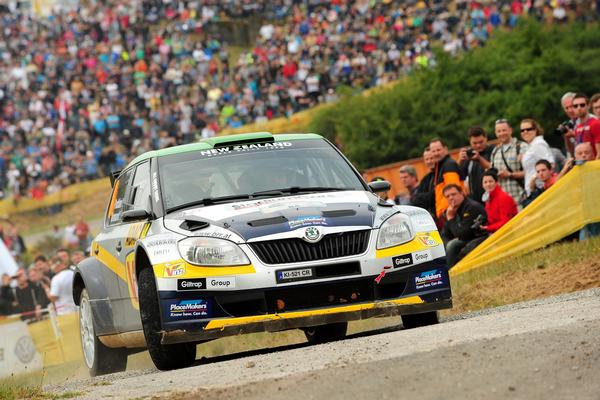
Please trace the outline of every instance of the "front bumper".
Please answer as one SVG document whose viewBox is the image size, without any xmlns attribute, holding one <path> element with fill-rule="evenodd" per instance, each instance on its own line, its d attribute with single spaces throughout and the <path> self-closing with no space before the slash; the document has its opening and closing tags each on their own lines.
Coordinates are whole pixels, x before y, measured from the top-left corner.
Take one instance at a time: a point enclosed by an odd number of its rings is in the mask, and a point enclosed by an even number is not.
<svg viewBox="0 0 600 400">
<path fill-rule="evenodd" d="M 204 291 L 200 298 L 198 293 L 160 292 L 163 323 L 162 342 L 166 344 L 209 340 L 226 336 L 263 331 L 276 331 L 370 318 L 427 312 L 452 307 L 451 292 L 445 257 L 399 270 L 392 270 L 376 282 L 376 276 L 365 276 L 332 281 L 240 291 Z"/>
</svg>

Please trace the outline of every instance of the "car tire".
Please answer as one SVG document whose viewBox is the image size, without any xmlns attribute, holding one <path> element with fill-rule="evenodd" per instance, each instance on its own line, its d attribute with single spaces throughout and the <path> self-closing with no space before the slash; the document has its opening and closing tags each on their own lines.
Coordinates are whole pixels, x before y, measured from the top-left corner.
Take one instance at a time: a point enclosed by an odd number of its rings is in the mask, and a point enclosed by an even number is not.
<svg viewBox="0 0 600 400">
<path fill-rule="evenodd" d="M 165 345 L 161 343 L 161 318 L 154 273 L 151 268 L 146 268 L 141 271 L 138 278 L 140 312 L 143 329 L 149 353 L 156 367 L 160 370 L 168 370 L 184 368 L 192 365 L 196 358 L 196 343 L 186 343 Z"/>
<path fill-rule="evenodd" d="M 402 322 L 405 329 L 409 329 L 431 325 L 438 324 L 439 322 L 439 315 L 437 311 L 432 311 L 426 313 L 403 315 L 401 316 Z"/>
<path fill-rule="evenodd" d="M 342 322 L 340 323 L 334 323 L 323 325 L 306 328 L 305 327 L 304 332 L 309 344 L 315 344 L 324 343 L 332 341 L 341 339 L 345 337 L 347 332 L 348 324 L 347 322 Z"/>
<path fill-rule="evenodd" d="M 95 333 L 96 331 L 87 289 L 84 288 L 80 295 L 79 317 L 80 329 L 80 336 L 82 347 L 84 362 L 88 368 L 91 377 L 124 371 L 126 369 L 128 353 L 126 349 L 120 348 L 110 348 L 106 346 L 100 341 Z"/>
</svg>

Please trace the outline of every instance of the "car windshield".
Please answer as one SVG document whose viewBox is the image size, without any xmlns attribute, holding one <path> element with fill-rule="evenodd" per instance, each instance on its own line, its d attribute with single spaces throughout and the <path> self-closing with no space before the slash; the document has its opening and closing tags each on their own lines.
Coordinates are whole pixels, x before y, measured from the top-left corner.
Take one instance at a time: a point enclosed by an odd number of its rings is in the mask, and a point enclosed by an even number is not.
<svg viewBox="0 0 600 400">
<path fill-rule="evenodd" d="M 169 211 L 195 204 L 212 204 L 258 197 L 266 197 L 331 190 L 366 190 L 361 180 L 348 163 L 328 142 L 318 139 L 299 140 L 279 142 L 235 145 L 213 149 L 188 152 L 159 157 L 159 168 L 165 208 Z"/>
</svg>

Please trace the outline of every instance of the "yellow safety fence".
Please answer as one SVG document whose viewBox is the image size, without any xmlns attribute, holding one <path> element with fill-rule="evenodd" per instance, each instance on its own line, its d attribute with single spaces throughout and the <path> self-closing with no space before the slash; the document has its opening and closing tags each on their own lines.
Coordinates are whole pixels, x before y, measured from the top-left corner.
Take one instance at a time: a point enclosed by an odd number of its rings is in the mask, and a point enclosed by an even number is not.
<svg viewBox="0 0 600 400">
<path fill-rule="evenodd" d="M 23 198 L 16 201 L 11 197 L 0 201 L 0 215 L 9 215 L 18 213 L 34 211 L 42 208 L 46 208 L 58 204 L 68 204 L 77 201 L 82 198 L 102 191 L 106 189 L 107 185 L 109 186 L 108 178 L 103 178 L 72 185 L 71 185 L 57 192 L 47 195 L 42 199 L 37 199 Z"/>
<path fill-rule="evenodd" d="M 29 332 L 38 352 L 41 354 L 44 367 L 48 367 L 82 359 L 82 355 L 81 344 L 79 334 L 79 314 L 76 312 L 58 316 L 55 320 L 47 319 L 29 324 L 28 327 Z"/>
<path fill-rule="evenodd" d="M 579 230 L 589 223 L 600 222 L 600 160 L 596 160 L 574 168 L 499 230 L 488 238 L 470 253 L 453 268 L 450 273 L 454 276 L 476 268 L 482 267 L 508 257 L 516 256 L 535 250 L 553 243 Z"/>
</svg>

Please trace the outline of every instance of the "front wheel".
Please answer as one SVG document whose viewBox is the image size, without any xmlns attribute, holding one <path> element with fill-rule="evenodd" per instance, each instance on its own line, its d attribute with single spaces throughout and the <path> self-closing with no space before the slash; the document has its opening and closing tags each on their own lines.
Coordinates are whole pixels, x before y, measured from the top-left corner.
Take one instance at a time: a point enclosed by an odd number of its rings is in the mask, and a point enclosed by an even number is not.
<svg viewBox="0 0 600 400">
<path fill-rule="evenodd" d="M 156 367 L 160 370 L 169 370 L 188 367 L 192 365 L 196 357 L 196 345 L 193 343 L 186 343 L 166 345 L 162 344 L 160 335 L 161 327 L 160 311 L 156 286 L 154 274 L 152 268 L 146 268 L 140 272 L 138 280 L 140 312 L 143 329 L 149 353 Z"/>
<path fill-rule="evenodd" d="M 415 328 L 430 325 L 439 324 L 439 315 L 437 311 L 432 311 L 430 312 L 416 314 L 402 315 L 401 317 L 404 328 L 407 329 Z"/>
<path fill-rule="evenodd" d="M 124 371 L 126 369 L 128 352 L 124 349 L 107 347 L 103 344 L 99 340 L 95 333 L 95 329 L 88 291 L 84 288 L 81 293 L 80 298 L 79 316 L 80 324 L 80 335 L 84 361 L 89 370 L 90 376 L 93 377 L 106 374 Z"/>
<path fill-rule="evenodd" d="M 318 326 L 306 328 L 304 329 L 305 335 L 307 339 L 310 344 L 315 344 L 328 342 L 340 339 L 346 336 L 348 324 L 347 322 L 342 322 L 340 323 L 334 323 Z"/>
</svg>

